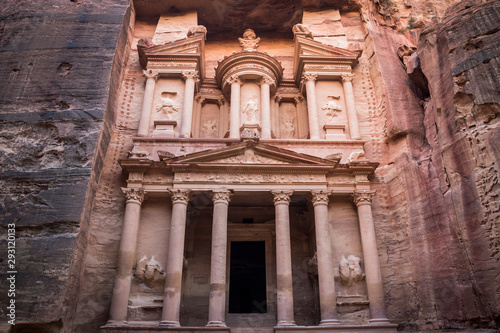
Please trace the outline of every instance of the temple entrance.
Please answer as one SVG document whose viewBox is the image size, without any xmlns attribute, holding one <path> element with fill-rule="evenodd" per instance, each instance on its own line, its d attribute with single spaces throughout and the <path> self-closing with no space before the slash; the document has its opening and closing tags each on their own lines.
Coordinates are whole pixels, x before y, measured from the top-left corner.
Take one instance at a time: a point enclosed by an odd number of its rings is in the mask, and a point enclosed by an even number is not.
<svg viewBox="0 0 500 333">
<path fill-rule="evenodd" d="M 265 241 L 233 241 L 231 245 L 230 270 L 229 303 L 229 313 L 267 313 L 266 280 L 265 253 Z"/>
</svg>

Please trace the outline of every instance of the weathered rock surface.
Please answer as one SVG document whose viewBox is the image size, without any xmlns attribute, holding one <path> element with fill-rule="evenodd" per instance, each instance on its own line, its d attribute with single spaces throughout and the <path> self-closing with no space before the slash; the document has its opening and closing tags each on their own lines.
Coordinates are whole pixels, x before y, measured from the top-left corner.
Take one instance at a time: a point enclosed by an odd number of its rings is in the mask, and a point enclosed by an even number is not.
<svg viewBox="0 0 500 333">
<path fill-rule="evenodd" d="M 80 227 L 80 222 L 91 204 L 92 188 L 97 183 L 100 173 L 101 154 L 105 154 L 110 131 L 101 131 L 107 105 L 113 106 L 108 94 L 115 88 L 109 79 L 114 60 L 115 64 L 114 76 L 119 77 L 119 65 L 123 63 L 115 53 L 128 3 L 124 1 L 87 2 L 73 1 L 54 1 L 50 3 L 27 1 L 6 1 L 0 7 L 0 74 L 3 78 L 0 87 L 0 182 L 2 188 L 0 199 L 0 216 L 3 240 L 6 235 L 7 224 L 16 223 L 16 268 L 17 272 L 16 295 L 16 326 L 11 327 L 15 331 L 58 332 L 63 325 L 64 303 L 69 284 L 70 268 L 74 247 Z M 2 269 L 0 287 L 0 303 L 7 304 L 6 271 Z M 0 247 L 2 258 L 6 259 L 8 242 L 2 241 Z M 0 331 L 8 331 L 7 320 L 1 320 Z M 6 319 L 6 306 L 1 306 L 0 315 Z M 114 116 L 107 112 L 107 122 Z M 73 274 L 78 274 L 76 266 Z M 100 147 L 96 157 L 98 143 Z"/>
</svg>

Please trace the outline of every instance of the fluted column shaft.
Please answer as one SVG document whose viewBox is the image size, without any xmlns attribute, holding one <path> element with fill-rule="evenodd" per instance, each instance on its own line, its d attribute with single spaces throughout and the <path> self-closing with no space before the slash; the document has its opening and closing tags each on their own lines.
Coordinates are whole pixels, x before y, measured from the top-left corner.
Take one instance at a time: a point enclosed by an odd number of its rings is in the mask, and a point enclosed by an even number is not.
<svg viewBox="0 0 500 333">
<path fill-rule="evenodd" d="M 353 90 L 352 81 L 354 77 L 354 74 L 346 74 L 342 75 L 342 79 L 344 90 L 346 106 L 346 110 L 349 124 L 351 139 L 361 139 L 357 114 L 355 103 Z"/>
<path fill-rule="evenodd" d="M 214 204 L 213 215 L 212 238 L 211 266 L 210 283 L 209 316 L 207 326 L 216 327 L 225 327 L 226 280 L 227 230 L 228 207 L 231 193 L 227 190 L 223 189 L 224 190 L 214 191 L 212 199 Z"/>
<path fill-rule="evenodd" d="M 372 214 L 371 203 L 375 192 L 371 191 L 360 191 L 354 193 L 354 201 L 358 209 L 358 213 L 365 268 L 367 288 L 370 305 L 370 314 L 371 318 L 370 322 L 375 323 L 388 323 L 385 307 L 383 286 L 379 260 Z"/>
<path fill-rule="evenodd" d="M 138 136 L 146 136 L 149 134 L 149 130 L 151 114 L 153 102 L 154 93 L 156 81 L 158 77 L 158 73 L 154 73 L 150 71 L 144 71 L 143 75 L 146 77 L 146 83 L 144 96 L 143 103 L 139 124 L 138 132 Z"/>
<path fill-rule="evenodd" d="M 334 271 L 332 256 L 331 240 L 328 222 L 328 212 L 329 192 L 320 190 L 318 191 L 311 191 L 312 195 L 312 202 L 314 207 L 315 227 L 316 238 L 319 291 L 321 319 L 320 326 L 334 325 L 339 324 L 337 317 Z"/>
<path fill-rule="evenodd" d="M 185 138 L 190 138 L 191 136 L 192 121 L 193 113 L 194 96 L 195 88 L 195 83 L 198 78 L 197 71 L 184 71 L 182 74 L 185 81 L 184 101 L 183 108 L 182 120 L 180 133 L 180 137 Z"/>
<path fill-rule="evenodd" d="M 271 139 L 271 117 L 270 94 L 270 79 L 266 78 L 263 78 L 260 83 L 261 91 L 261 122 L 262 130 L 261 139 Z"/>
<path fill-rule="evenodd" d="M 293 299 L 292 264 L 291 255 L 290 226 L 289 213 L 289 209 L 290 197 L 294 191 L 271 191 L 274 196 L 276 229 L 276 257 L 277 279 L 277 312 L 278 326 L 295 326 L 294 318 Z"/>
<path fill-rule="evenodd" d="M 315 82 L 317 78 L 317 74 L 304 74 L 303 79 L 305 80 L 307 100 L 308 114 L 309 125 L 310 139 L 320 139 L 319 130 L 319 124 L 317 106 L 316 93 Z"/>
<path fill-rule="evenodd" d="M 240 136 L 240 89 L 241 83 L 240 79 L 236 76 L 232 76 L 227 80 L 231 85 L 231 90 L 230 113 L 230 138 L 239 138 Z"/>
<path fill-rule="evenodd" d="M 126 205 L 123 226 L 118 255 L 118 263 L 111 303 L 110 316 L 109 323 L 125 322 L 127 318 L 128 301 L 130 292 L 132 273 L 134 263 L 140 217 L 141 205 L 144 198 L 144 194 L 142 189 L 126 188 L 121 188 L 126 196 Z"/>
<path fill-rule="evenodd" d="M 162 316 L 160 326 L 173 327 L 179 327 L 180 303 L 181 297 L 182 274 L 184 259 L 184 247 L 186 220 L 187 207 L 189 200 L 189 190 L 171 190 L 172 208 L 171 226 L 168 249 L 166 273 Z"/>
</svg>

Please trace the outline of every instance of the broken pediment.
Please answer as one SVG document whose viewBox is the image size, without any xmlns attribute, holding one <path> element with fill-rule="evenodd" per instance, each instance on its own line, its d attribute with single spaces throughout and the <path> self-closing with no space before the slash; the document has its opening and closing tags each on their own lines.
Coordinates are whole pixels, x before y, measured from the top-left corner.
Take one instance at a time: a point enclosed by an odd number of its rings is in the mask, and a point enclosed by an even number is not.
<svg viewBox="0 0 500 333">
<path fill-rule="evenodd" d="M 171 67 L 185 67 L 189 69 L 198 69 L 204 78 L 204 52 L 206 33 L 206 29 L 200 29 L 188 32 L 188 37 L 161 45 L 154 45 L 150 42 L 142 42 L 142 39 L 138 44 L 138 51 L 140 59 L 140 63 L 143 68 L 152 69 L 167 69 Z M 194 63 L 197 68 L 192 68 Z"/>
<path fill-rule="evenodd" d="M 295 79 L 300 80 L 301 75 L 307 65 L 309 71 L 315 69 L 322 70 L 335 70 L 338 72 L 343 72 L 350 71 L 357 64 L 360 53 L 345 49 L 324 44 L 313 39 L 300 36 L 295 36 L 295 43 L 294 66 Z"/>
<path fill-rule="evenodd" d="M 230 145 L 221 149 L 208 150 L 174 158 L 159 153 L 159 158 L 169 166 L 174 168 L 178 167 L 187 168 L 213 168 L 230 166 L 248 168 L 260 168 L 264 167 L 271 168 L 277 167 L 284 168 L 304 169 L 311 168 L 315 170 L 329 170 L 334 168 L 340 159 L 324 159 L 279 148 L 269 145 L 249 141 Z"/>
</svg>

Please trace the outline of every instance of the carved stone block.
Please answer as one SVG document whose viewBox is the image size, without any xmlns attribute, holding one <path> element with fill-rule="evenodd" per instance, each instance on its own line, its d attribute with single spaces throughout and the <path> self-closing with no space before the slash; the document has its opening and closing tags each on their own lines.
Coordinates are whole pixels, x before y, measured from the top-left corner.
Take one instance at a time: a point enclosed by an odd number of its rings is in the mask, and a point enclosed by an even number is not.
<svg viewBox="0 0 500 333">
<path fill-rule="evenodd" d="M 173 120 L 157 120 L 153 122 L 155 127 L 153 132 L 153 136 L 173 137 L 175 136 L 174 129 L 177 125 L 177 122 Z"/>
<path fill-rule="evenodd" d="M 347 139 L 345 133 L 345 125 L 329 125 L 327 124 L 322 127 L 325 129 L 326 133 L 326 140 L 345 140 Z"/>
</svg>

